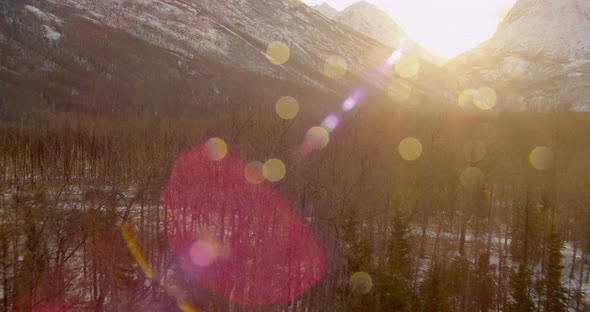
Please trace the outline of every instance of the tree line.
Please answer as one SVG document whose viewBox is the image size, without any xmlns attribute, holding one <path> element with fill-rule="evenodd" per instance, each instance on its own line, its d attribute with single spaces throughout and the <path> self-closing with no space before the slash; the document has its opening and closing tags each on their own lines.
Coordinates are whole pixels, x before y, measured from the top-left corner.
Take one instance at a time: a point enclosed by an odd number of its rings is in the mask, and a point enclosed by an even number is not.
<svg viewBox="0 0 590 312">
<path fill-rule="evenodd" d="M 186 117 L 94 116 L 52 112 L 33 120 L 3 123 L 0 128 L 0 226 L 0 309 L 23 311 L 56 307 L 77 311 L 133 311 L 138 310 L 231 311 L 588 311 L 586 293 L 590 272 L 590 194 L 590 127 L 584 114 L 565 112 L 539 113 L 487 113 L 458 109 L 425 111 L 410 106 L 387 109 L 369 102 L 364 108 L 342 118 L 340 127 L 331 133 L 328 146 L 303 157 L 296 151 L 306 132 L 317 120 L 311 115 L 285 122 L 271 113 L 236 112 L 215 116 Z M 304 221 L 326 253 L 327 269 L 321 281 L 288 304 L 257 307 L 243 307 L 197 283 L 185 272 L 168 243 L 161 196 L 177 157 L 212 137 L 224 138 L 230 152 L 245 162 L 279 158 L 286 164 L 285 179 L 271 185 Z M 400 153 L 400 142 L 409 136 L 417 139 L 422 147 L 417 160 L 406 160 Z M 549 155 L 533 153 L 537 147 L 546 147 Z"/>
</svg>

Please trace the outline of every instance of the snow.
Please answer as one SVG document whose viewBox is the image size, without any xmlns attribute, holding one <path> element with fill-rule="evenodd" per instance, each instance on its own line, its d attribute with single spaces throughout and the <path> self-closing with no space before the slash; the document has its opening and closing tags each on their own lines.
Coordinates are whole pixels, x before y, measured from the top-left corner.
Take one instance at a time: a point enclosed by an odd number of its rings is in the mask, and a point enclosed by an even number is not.
<svg viewBox="0 0 590 312">
<path fill-rule="evenodd" d="M 40 19 L 46 20 L 48 17 L 46 14 L 39 9 L 33 6 L 29 5 L 25 5 L 24 8 L 31 12 L 35 15 Z"/>
<path fill-rule="evenodd" d="M 404 42 L 403 47 L 404 52 L 417 56 L 434 64 L 441 65 L 447 61 L 429 52 L 412 40 L 407 40 L 407 36 L 404 31 L 389 15 L 373 5 L 363 1 L 350 6 L 333 17 L 333 19 L 357 31 L 390 47 L 396 48 L 400 47 L 400 43 Z"/>
<path fill-rule="evenodd" d="M 58 24 L 62 24 L 63 20 L 59 18 L 52 14 L 46 13 L 42 11 L 36 7 L 29 5 L 25 5 L 24 8 L 35 15 L 37 18 L 46 22 L 52 22 Z"/>
<path fill-rule="evenodd" d="M 329 5 L 325 3 L 311 7 L 328 18 L 332 19 L 333 18 L 339 13 L 338 11 Z"/>
<path fill-rule="evenodd" d="M 43 26 L 45 33 L 44 37 L 52 41 L 56 41 L 60 39 L 61 38 L 61 34 L 51 27 L 46 25 L 43 25 Z"/>
<path fill-rule="evenodd" d="M 525 110 L 529 109 L 546 111 L 556 109 L 559 104 L 566 102 L 571 103 L 571 109 L 578 111 L 587 111 L 590 105 L 588 87 L 590 83 L 590 76 L 586 75 L 590 67 L 590 2 L 583 0 L 519 0 L 501 24 L 493 37 L 476 48 L 450 61 L 448 68 L 455 73 L 460 83 L 459 91 L 485 84 L 500 90 L 509 88 L 508 94 L 500 94 L 502 100 L 499 106 L 505 109 Z"/>
<path fill-rule="evenodd" d="M 572 60 L 590 53 L 590 4 L 584 0 L 520 0 L 498 28 L 497 32 L 489 43 L 489 48 L 495 50 L 509 50 L 514 52 L 518 51 L 533 54 L 544 55 L 551 58 L 567 58 Z"/>
<path fill-rule="evenodd" d="M 343 11 L 337 14 L 334 18 L 335 20 L 356 30 L 365 35 L 381 42 L 391 47 L 396 47 L 399 45 L 401 37 L 406 36 L 401 27 L 388 15 L 376 7 L 365 2 L 359 2 L 350 6 Z"/>
</svg>

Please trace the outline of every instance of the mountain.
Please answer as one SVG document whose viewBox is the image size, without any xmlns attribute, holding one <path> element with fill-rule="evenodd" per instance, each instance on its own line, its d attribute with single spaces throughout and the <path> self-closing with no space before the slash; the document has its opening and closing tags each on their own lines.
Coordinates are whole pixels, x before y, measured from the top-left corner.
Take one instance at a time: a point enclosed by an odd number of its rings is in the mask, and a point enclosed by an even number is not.
<svg viewBox="0 0 590 312">
<path fill-rule="evenodd" d="M 519 0 L 501 23 L 493 37 L 476 48 L 459 56 L 448 63 L 447 68 L 457 77 L 460 89 L 475 88 L 486 86 L 496 89 L 499 97 L 498 104 L 505 108 L 514 109 L 552 110 L 559 109 L 590 110 L 590 2 L 582 0 Z"/>
<path fill-rule="evenodd" d="M 406 41 L 404 45 L 407 52 L 411 54 L 416 55 L 432 63 L 441 65 L 445 60 L 432 54 L 415 42 L 410 40 L 404 30 L 386 13 L 377 7 L 364 1 L 360 1 L 348 7 L 334 17 L 335 20 L 359 32 L 384 44 L 391 47 L 397 47 L 400 43 L 401 37 Z"/>
<path fill-rule="evenodd" d="M 329 18 L 333 18 L 340 12 L 338 11 L 326 3 L 322 3 L 324 4 L 312 6 L 312 8 L 319 12 L 325 16 Z"/>
<path fill-rule="evenodd" d="M 91 112 L 95 113 L 172 114 L 181 115 L 236 111 L 273 111 L 277 99 L 286 95 L 294 96 L 302 103 L 326 103 L 309 110 L 319 115 L 339 106 L 352 87 L 361 84 L 384 91 L 390 78 L 374 79 L 375 68 L 391 55 L 391 48 L 382 45 L 317 14 L 313 9 L 296 1 L 258 0 L 143 0 L 139 1 L 117 0 L 104 1 L 92 0 L 5 0 L 0 5 L 0 119 L 13 119 L 48 110 Z M 442 94 L 449 94 L 442 71 L 424 62 L 418 78 L 411 82 L 416 96 L 438 97 Z M 329 57 L 336 55 L 346 58 L 348 71 L 344 78 L 335 80 L 324 76 L 324 64 Z M 282 42 L 288 47 L 289 61 L 279 66 L 267 52 L 273 42 Z"/>
</svg>

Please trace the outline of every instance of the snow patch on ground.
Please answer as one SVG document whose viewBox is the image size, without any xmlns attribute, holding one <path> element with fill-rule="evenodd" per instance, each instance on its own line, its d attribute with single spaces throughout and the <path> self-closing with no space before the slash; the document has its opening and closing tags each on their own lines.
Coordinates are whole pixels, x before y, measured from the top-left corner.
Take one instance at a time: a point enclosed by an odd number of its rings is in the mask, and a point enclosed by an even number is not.
<svg viewBox="0 0 590 312">
<path fill-rule="evenodd" d="M 61 34 L 51 27 L 46 25 L 43 25 L 43 26 L 45 33 L 44 37 L 52 41 L 56 41 L 60 39 L 61 38 Z"/>
<path fill-rule="evenodd" d="M 37 18 L 47 22 L 53 22 L 58 24 L 62 24 L 63 20 L 50 13 L 46 13 L 35 7 L 30 5 L 25 5 L 24 8 L 35 15 Z"/>
</svg>

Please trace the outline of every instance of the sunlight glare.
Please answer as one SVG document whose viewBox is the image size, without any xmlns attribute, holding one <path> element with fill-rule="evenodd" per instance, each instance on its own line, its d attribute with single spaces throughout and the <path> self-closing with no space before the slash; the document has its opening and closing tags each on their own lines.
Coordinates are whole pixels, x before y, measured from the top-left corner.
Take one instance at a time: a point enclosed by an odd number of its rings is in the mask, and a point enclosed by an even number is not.
<svg viewBox="0 0 590 312">
<path fill-rule="evenodd" d="M 476 96 L 477 92 L 476 90 L 472 89 L 466 89 L 459 94 L 458 99 L 458 106 L 462 108 L 466 108 L 467 107 L 471 104 L 473 104 L 474 97 Z"/>
<path fill-rule="evenodd" d="M 486 149 L 484 145 L 477 141 L 469 141 L 463 145 L 463 152 L 468 162 L 473 163 L 471 164 L 479 162 L 485 158 L 487 152 Z"/>
<path fill-rule="evenodd" d="M 322 123 L 322 127 L 331 133 L 332 132 L 337 128 L 340 122 L 339 117 L 333 114 L 328 116 L 327 116 Z"/>
<path fill-rule="evenodd" d="M 533 149 L 529 155 L 529 161 L 532 167 L 536 169 L 541 171 L 549 169 L 553 166 L 554 158 L 552 150 L 549 148 L 544 146 L 540 146 Z"/>
<path fill-rule="evenodd" d="M 179 301 L 178 304 L 177 303 L 179 309 L 183 312 L 198 312 L 199 310 L 195 307 L 193 306 L 189 303 L 181 301 Z"/>
<path fill-rule="evenodd" d="M 247 164 L 244 170 L 244 175 L 246 179 L 250 184 L 257 185 L 262 183 L 265 179 L 263 173 L 263 165 L 261 162 L 255 161 Z"/>
<path fill-rule="evenodd" d="M 493 108 L 496 104 L 497 100 L 497 94 L 495 90 L 489 87 L 480 87 L 477 91 L 474 98 L 474 102 L 475 106 L 482 110 L 489 110 Z"/>
<path fill-rule="evenodd" d="M 368 293 L 372 290 L 373 286 L 373 282 L 371 276 L 364 272 L 355 272 L 350 278 L 349 282 L 351 289 L 352 294 L 356 296 L 360 296 L 364 295 Z"/>
<path fill-rule="evenodd" d="M 285 120 L 289 120 L 294 118 L 298 115 L 299 109 L 299 104 L 295 98 L 288 96 L 286 96 L 279 99 L 276 104 L 276 112 L 279 117 Z"/>
<path fill-rule="evenodd" d="M 216 248 L 212 243 L 202 240 L 198 240 L 192 244 L 190 248 L 190 256 L 192 263 L 198 266 L 203 267 L 209 266 L 217 257 L 218 255 Z"/>
<path fill-rule="evenodd" d="M 351 92 L 349 96 L 344 102 L 342 105 L 342 109 L 344 112 L 348 112 L 355 108 L 358 105 L 364 101 L 366 96 L 366 91 L 361 87 L 355 87 Z"/>
<path fill-rule="evenodd" d="M 445 58 L 450 58 L 475 47 L 483 41 L 492 37 L 496 30 L 501 16 L 506 12 L 506 8 L 512 6 L 516 0 L 488 0 L 484 1 L 462 0 L 408 0 L 404 1 L 368 0 L 381 7 L 392 16 L 395 21 L 402 26 L 408 35 L 430 51 Z"/>
<path fill-rule="evenodd" d="M 388 66 L 391 66 L 401 58 L 402 54 L 403 53 L 399 50 L 397 50 L 392 53 L 392 54 L 387 60 L 386 62 Z"/>
<path fill-rule="evenodd" d="M 125 224 L 121 224 L 122 235 L 132 255 L 135 259 L 140 267 L 144 272 L 146 276 L 152 279 L 156 277 L 155 273 L 150 266 L 147 261 L 140 249 L 136 234 L 129 225 Z"/>
<path fill-rule="evenodd" d="M 398 76 L 408 79 L 412 78 L 416 76 L 420 68 L 420 64 L 419 60 L 415 57 L 410 55 L 403 55 L 395 64 L 395 70 Z"/>
<path fill-rule="evenodd" d="M 264 176 L 268 181 L 273 182 L 279 182 L 285 177 L 286 173 L 286 169 L 285 165 L 281 160 L 277 159 L 271 159 L 267 161 L 263 164 L 262 172 Z"/>
<path fill-rule="evenodd" d="M 481 144 L 487 146 L 491 145 L 495 143 L 497 138 L 497 130 L 496 126 L 490 123 L 482 123 L 477 126 L 474 131 L 474 136 L 477 141 Z"/>
<path fill-rule="evenodd" d="M 213 138 L 209 140 L 208 140 L 206 144 L 205 145 L 205 153 L 208 158 L 213 161 L 219 161 L 223 159 L 227 154 L 228 150 L 227 145 L 223 139 L 219 138 Z"/>
<path fill-rule="evenodd" d="M 290 50 L 288 46 L 282 42 L 276 41 L 271 43 L 270 43 L 267 49 L 267 58 L 272 64 L 279 65 L 285 64 L 290 58 Z"/>
<path fill-rule="evenodd" d="M 352 110 L 356 105 L 356 101 L 355 100 L 351 98 L 347 98 L 344 102 L 342 106 L 342 108 L 344 112 L 348 112 Z"/>
<path fill-rule="evenodd" d="M 329 134 L 328 132 L 325 128 L 321 127 L 313 127 L 307 132 L 306 137 L 306 141 L 309 142 L 314 149 L 319 150 L 324 148 L 328 145 L 329 141 Z"/>
<path fill-rule="evenodd" d="M 334 55 L 327 58 L 324 64 L 323 71 L 326 76 L 332 79 L 339 79 L 345 76 L 348 70 L 348 66 L 347 62 L 343 57 Z"/>
<path fill-rule="evenodd" d="M 398 148 L 400 156 L 405 160 L 410 161 L 414 161 L 418 159 L 422 155 L 423 149 L 421 142 L 417 139 L 413 137 L 408 137 L 401 141 Z"/>
<path fill-rule="evenodd" d="M 485 177 L 481 169 L 474 167 L 469 167 L 465 169 L 464 169 L 460 177 L 461 184 L 462 184 L 464 188 L 468 189 L 472 188 L 481 184 L 483 184 Z"/>
<path fill-rule="evenodd" d="M 412 88 L 408 82 L 398 79 L 392 82 L 388 87 L 387 91 L 389 96 L 391 100 L 397 103 L 403 103 L 407 102 L 410 98 L 412 94 Z"/>
</svg>

